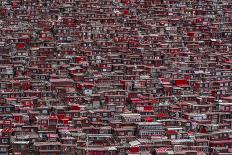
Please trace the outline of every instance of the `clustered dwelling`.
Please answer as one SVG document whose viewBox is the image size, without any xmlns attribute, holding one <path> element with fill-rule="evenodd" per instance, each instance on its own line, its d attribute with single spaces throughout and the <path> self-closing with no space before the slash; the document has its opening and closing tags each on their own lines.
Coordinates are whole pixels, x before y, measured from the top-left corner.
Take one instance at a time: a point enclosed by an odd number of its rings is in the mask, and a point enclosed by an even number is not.
<svg viewBox="0 0 232 155">
<path fill-rule="evenodd" d="M 232 155 L 232 1 L 226 0 L 79 0 L 2 0 L 0 6 L 0 155 L 129 155 Z"/>
</svg>

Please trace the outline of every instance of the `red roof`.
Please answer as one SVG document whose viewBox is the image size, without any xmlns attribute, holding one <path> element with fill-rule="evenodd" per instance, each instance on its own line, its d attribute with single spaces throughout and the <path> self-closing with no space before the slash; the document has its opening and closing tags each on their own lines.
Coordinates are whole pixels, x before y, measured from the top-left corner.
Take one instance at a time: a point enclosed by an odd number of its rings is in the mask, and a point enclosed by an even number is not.
<svg viewBox="0 0 232 155">
<path fill-rule="evenodd" d="M 177 135 L 179 133 L 177 131 L 173 130 L 167 130 L 166 133 L 168 135 Z"/>
<path fill-rule="evenodd" d="M 3 133 L 12 133 L 13 131 L 13 129 L 11 128 L 6 128 L 1 131 Z"/>
<path fill-rule="evenodd" d="M 130 100 L 133 102 L 131 103 L 141 103 L 142 101 L 142 100 L 138 98 L 134 98 Z"/>
<path fill-rule="evenodd" d="M 159 103 L 159 101 L 155 99 L 151 100 L 148 100 L 148 102 L 154 104 Z"/>
<path fill-rule="evenodd" d="M 49 119 L 57 120 L 59 118 L 56 116 L 50 116 Z"/>
<path fill-rule="evenodd" d="M 139 147 L 137 146 L 132 147 L 130 148 L 130 152 L 135 153 L 135 152 L 139 152 Z"/>
<path fill-rule="evenodd" d="M 124 10 L 124 14 L 127 14 L 125 15 L 129 14 L 129 10 Z"/>
<path fill-rule="evenodd" d="M 17 45 L 17 49 L 22 49 L 26 46 L 22 43 L 18 43 Z"/>
<path fill-rule="evenodd" d="M 155 117 L 164 118 L 168 117 L 168 115 L 164 113 L 160 113 L 155 115 L 157 116 Z"/>
<path fill-rule="evenodd" d="M 188 86 L 188 83 L 186 79 L 176 79 L 175 81 L 175 85 L 178 86 Z"/>
<path fill-rule="evenodd" d="M 145 122 L 153 122 L 153 118 L 147 117 L 149 118 L 144 118 Z"/>
<path fill-rule="evenodd" d="M 232 64 L 232 60 L 229 60 L 224 62 L 228 63 Z"/>
</svg>

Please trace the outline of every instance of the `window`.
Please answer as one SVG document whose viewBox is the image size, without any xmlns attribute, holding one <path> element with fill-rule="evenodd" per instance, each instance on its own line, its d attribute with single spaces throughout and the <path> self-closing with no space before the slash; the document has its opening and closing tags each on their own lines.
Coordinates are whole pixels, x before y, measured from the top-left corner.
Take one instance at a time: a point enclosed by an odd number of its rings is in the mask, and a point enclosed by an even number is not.
<svg viewBox="0 0 232 155">
<path fill-rule="evenodd" d="M 119 149 L 120 153 L 126 152 L 124 150 L 124 149 Z"/>
<path fill-rule="evenodd" d="M 24 149 L 24 145 L 20 145 L 21 150 Z"/>
<path fill-rule="evenodd" d="M 7 151 L 7 148 L 2 148 L 4 147 L 0 148 L 1 151 L 3 152 Z"/>
<path fill-rule="evenodd" d="M 133 136 L 133 132 L 131 130 L 129 133 L 128 131 L 128 136 Z"/>
<path fill-rule="evenodd" d="M 41 124 L 47 124 L 47 121 L 45 120 L 41 120 Z"/>
<path fill-rule="evenodd" d="M 10 112 L 10 108 L 6 108 L 6 112 Z"/>
<path fill-rule="evenodd" d="M 226 110 L 230 110 L 230 106 L 226 106 L 225 109 Z"/>
<path fill-rule="evenodd" d="M 7 139 L 2 139 L 2 143 L 5 144 L 9 142 L 9 140 Z"/>
<path fill-rule="evenodd" d="M 47 114 L 48 113 L 47 110 L 42 110 L 43 115 L 44 114 Z"/>
</svg>

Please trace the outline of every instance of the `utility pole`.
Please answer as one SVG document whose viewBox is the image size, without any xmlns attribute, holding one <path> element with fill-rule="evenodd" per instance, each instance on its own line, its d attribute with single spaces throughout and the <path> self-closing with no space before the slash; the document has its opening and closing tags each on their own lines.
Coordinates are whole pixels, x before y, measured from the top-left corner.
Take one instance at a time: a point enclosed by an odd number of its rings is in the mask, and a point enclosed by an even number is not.
<svg viewBox="0 0 232 155">
<path fill-rule="evenodd" d="M 89 152 L 88 147 L 89 143 L 88 134 L 85 136 L 87 136 L 86 139 L 86 155 L 89 155 Z"/>
</svg>

